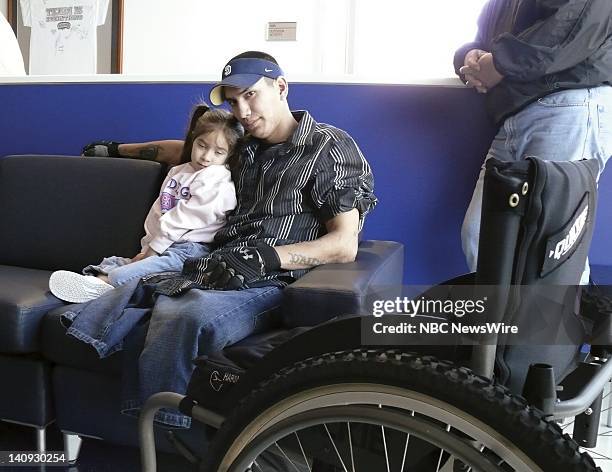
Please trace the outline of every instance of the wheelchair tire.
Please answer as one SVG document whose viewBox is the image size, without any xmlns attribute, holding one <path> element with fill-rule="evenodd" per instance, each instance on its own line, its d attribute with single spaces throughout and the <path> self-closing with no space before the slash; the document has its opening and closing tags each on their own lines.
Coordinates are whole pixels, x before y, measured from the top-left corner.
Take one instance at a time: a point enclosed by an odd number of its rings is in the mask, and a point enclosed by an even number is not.
<svg viewBox="0 0 612 472">
<path fill-rule="evenodd" d="M 409 470 L 555 471 L 579 472 L 600 470 L 588 454 L 580 451 L 578 445 L 553 422 L 545 419 L 540 411 L 529 406 L 523 398 L 512 395 L 507 389 L 450 362 L 397 350 L 377 350 L 360 349 L 327 354 L 306 360 L 284 369 L 266 381 L 241 402 L 218 431 L 202 466 L 202 472 L 288 471 Z M 306 453 L 302 443 L 307 439 L 317 446 Z M 355 457 L 370 460 L 365 467 L 355 463 Z M 425 469 L 419 461 L 433 461 L 434 467 Z M 400 437 L 405 439 L 404 454 L 397 446 Z M 321 448 L 320 444 L 327 436 L 330 443 Z M 405 462 L 410 441 L 409 461 L 414 460 L 412 464 Z M 372 466 L 374 460 L 384 460 L 380 465 Z M 289 441 L 293 441 L 293 448 L 285 448 Z M 361 442 L 361 449 L 356 448 L 358 438 Z"/>
</svg>

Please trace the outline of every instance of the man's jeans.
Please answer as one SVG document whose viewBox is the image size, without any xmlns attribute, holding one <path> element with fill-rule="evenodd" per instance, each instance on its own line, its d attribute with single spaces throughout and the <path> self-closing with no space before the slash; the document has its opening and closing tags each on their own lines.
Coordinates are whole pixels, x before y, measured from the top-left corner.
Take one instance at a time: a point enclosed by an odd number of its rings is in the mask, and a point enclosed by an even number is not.
<svg viewBox="0 0 612 472">
<path fill-rule="evenodd" d="M 92 346 L 97 352 L 101 359 L 123 349 L 124 340 L 131 332 L 137 326 L 150 315 L 154 298 L 153 294 L 155 287 L 142 285 L 139 279 L 134 279 L 119 287 L 103 294 L 99 297 L 84 304 L 73 305 L 70 309 L 61 315 L 61 322 L 67 329 L 66 333 Z"/>
<path fill-rule="evenodd" d="M 134 279 L 139 279 L 147 275 L 162 272 L 174 271 L 179 272 L 182 270 L 184 262 L 187 258 L 202 258 L 210 253 L 209 247 L 205 244 L 186 241 L 173 243 L 166 251 L 161 254 L 148 257 L 139 261 L 133 262 L 128 258 L 117 256 L 113 256 L 105 258 L 97 265 L 89 265 L 83 269 L 83 273 L 91 275 L 104 274 L 108 276 L 109 283 L 115 287 L 118 287 Z"/>
<path fill-rule="evenodd" d="M 265 287 L 234 291 L 222 291 L 193 289 L 178 297 L 159 296 L 155 304 L 147 330 L 145 325 L 137 328 L 124 343 L 126 362 L 134 362 L 125 371 L 139 374 L 125 379 L 123 396 L 122 411 L 129 414 L 135 414 L 149 396 L 162 391 L 170 391 L 184 394 L 194 368 L 193 359 L 199 356 L 216 352 L 252 334 L 270 329 L 274 321 L 274 314 L 281 303 L 283 289 L 276 287 Z M 172 426 L 189 427 L 191 419 L 175 411 L 160 410 L 154 419 Z"/>
<path fill-rule="evenodd" d="M 515 115 L 505 120 L 493 141 L 488 153 L 486 159 L 493 157 L 503 161 L 515 161 L 531 156 L 554 161 L 566 161 L 595 158 L 600 162 L 600 174 L 612 152 L 612 87 L 608 86 L 587 89 L 565 90 L 551 94 L 531 104 Z M 483 165 L 462 226 L 462 244 L 469 269 L 475 272 L 477 263 L 484 171 Z M 582 284 L 588 283 L 589 275 L 588 261 L 581 279 Z"/>
</svg>

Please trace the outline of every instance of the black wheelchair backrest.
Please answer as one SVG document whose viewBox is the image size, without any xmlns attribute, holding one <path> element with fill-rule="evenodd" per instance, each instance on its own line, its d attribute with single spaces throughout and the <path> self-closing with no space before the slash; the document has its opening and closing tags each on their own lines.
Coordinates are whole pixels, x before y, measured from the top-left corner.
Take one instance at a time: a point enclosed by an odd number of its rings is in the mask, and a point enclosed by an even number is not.
<svg viewBox="0 0 612 472">
<path fill-rule="evenodd" d="M 519 326 L 522 333 L 534 340 L 521 345 L 500 346 L 497 351 L 498 380 L 509 384 L 513 390 L 519 389 L 529 364 L 535 362 L 552 363 L 557 369 L 559 379 L 569 369 L 577 348 L 587 337 L 585 325 L 577 314 L 581 277 L 584 271 L 594 227 L 597 199 L 598 162 L 594 159 L 568 162 L 544 161 L 533 156 L 522 161 L 508 163 L 489 158 L 486 167 L 476 281 L 476 285 L 496 285 L 500 287 L 496 311 L 506 323 Z"/>
</svg>

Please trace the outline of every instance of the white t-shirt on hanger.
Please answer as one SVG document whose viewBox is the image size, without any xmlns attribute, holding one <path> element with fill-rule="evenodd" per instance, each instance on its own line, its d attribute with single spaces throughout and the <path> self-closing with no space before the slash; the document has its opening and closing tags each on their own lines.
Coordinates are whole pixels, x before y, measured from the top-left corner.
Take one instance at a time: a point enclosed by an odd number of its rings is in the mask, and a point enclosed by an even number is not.
<svg viewBox="0 0 612 472">
<path fill-rule="evenodd" d="M 95 74 L 97 66 L 97 26 L 105 23 L 109 0 L 20 0 L 24 25 L 31 27 L 29 74 L 34 75 Z"/>
<path fill-rule="evenodd" d="M 24 61 L 16 38 L 13 30 L 3 14 L 0 13 L 0 76 L 25 75 Z"/>
</svg>

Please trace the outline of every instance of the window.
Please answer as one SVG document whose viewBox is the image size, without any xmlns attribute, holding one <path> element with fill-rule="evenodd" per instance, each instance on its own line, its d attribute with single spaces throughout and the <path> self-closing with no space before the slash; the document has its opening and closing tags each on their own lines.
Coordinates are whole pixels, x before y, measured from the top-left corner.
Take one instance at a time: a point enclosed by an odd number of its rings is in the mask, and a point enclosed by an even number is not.
<svg viewBox="0 0 612 472">
<path fill-rule="evenodd" d="M 352 71 L 356 76 L 402 80 L 445 77 L 455 76 L 452 64 L 454 52 L 460 46 L 474 39 L 477 31 L 476 22 L 481 9 L 486 0 L 431 0 L 425 1 L 407 0 L 403 2 L 392 0 L 381 0 L 371 1 L 355 0 L 354 62 Z"/>
<path fill-rule="evenodd" d="M 275 56 L 288 73 L 290 79 L 300 76 L 312 80 L 334 78 L 346 75 L 360 81 L 404 83 L 415 79 L 453 77 L 452 56 L 457 47 L 473 39 L 476 32 L 476 20 L 485 0 L 270 0 L 255 3 L 250 0 L 234 0 L 230 8 L 223 2 L 203 2 L 199 0 L 183 0 L 173 3 L 166 0 L 126 1 L 125 11 L 123 72 L 131 74 L 206 74 L 216 77 L 227 59 L 244 50 L 263 50 Z M 297 22 L 297 41 L 266 41 L 267 22 Z"/>
</svg>

